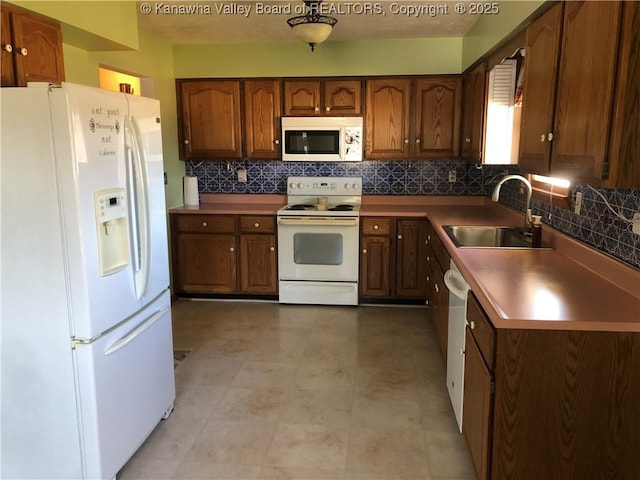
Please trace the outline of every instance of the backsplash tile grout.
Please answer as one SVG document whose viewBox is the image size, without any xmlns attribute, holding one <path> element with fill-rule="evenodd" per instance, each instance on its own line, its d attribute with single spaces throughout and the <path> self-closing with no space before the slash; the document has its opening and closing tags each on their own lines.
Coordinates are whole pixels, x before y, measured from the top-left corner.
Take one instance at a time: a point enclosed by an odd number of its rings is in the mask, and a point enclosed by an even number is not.
<svg viewBox="0 0 640 480">
<path fill-rule="evenodd" d="M 519 173 L 517 166 L 492 165 L 477 166 L 461 160 L 431 161 L 397 160 L 371 160 L 360 162 L 294 162 L 272 161 L 219 161 L 185 162 L 186 175 L 198 176 L 199 193 L 286 194 L 286 180 L 288 176 L 357 176 L 363 178 L 363 194 L 377 195 L 490 195 L 495 185 L 505 172 L 509 174 Z M 572 192 L 572 200 L 578 190 L 584 194 L 580 216 L 573 213 L 573 202 L 569 211 L 534 199 L 532 203 L 533 214 L 542 215 L 544 223 L 605 253 L 636 268 L 640 268 L 640 235 L 633 234 L 631 224 L 618 219 L 592 189 L 584 185 L 575 185 Z M 634 212 L 640 212 L 640 189 L 613 190 L 609 189 L 597 189 L 614 208 L 619 208 L 624 217 L 632 218 Z M 524 212 L 524 196 L 520 192 L 517 182 L 506 182 L 500 196 L 500 202 Z M 240 168 L 247 168 L 248 183 L 238 183 L 235 171 Z M 453 183 L 448 182 L 450 169 L 456 171 L 457 181 Z"/>
</svg>

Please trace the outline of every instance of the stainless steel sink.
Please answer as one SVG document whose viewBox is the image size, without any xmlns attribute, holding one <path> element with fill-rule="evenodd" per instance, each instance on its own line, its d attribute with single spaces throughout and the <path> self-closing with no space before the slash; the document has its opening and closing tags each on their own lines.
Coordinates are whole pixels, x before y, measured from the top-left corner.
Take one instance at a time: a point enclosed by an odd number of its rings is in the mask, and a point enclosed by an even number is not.
<svg viewBox="0 0 640 480">
<path fill-rule="evenodd" d="M 443 227 L 457 247 L 478 248 L 532 248 L 530 236 L 523 234 L 522 229 L 518 227 L 506 226 L 468 226 L 448 225 Z"/>
</svg>

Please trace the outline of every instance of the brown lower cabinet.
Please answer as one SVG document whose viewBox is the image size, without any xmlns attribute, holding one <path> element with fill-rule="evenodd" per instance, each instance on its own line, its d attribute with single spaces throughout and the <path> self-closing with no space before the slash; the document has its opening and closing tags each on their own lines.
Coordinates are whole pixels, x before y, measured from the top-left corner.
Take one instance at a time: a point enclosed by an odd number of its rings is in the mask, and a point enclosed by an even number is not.
<svg viewBox="0 0 640 480">
<path fill-rule="evenodd" d="M 638 452 L 640 425 L 640 332 L 624 332 L 494 329 L 474 295 L 470 293 L 468 302 L 464 401 L 463 412 L 463 433 L 477 478 L 497 480 L 516 479 L 595 479 L 628 480 L 637 479 L 640 472 L 640 456 Z"/>
<path fill-rule="evenodd" d="M 426 296 L 426 264 L 422 260 L 425 256 L 427 228 L 428 222 L 423 219 L 411 219 L 387 217 L 370 217 L 361 219 L 360 297 L 412 299 L 424 300 Z"/>
<path fill-rule="evenodd" d="M 275 295 L 277 291 L 277 269 L 275 223 L 275 216 L 252 216 L 189 214 L 172 214 L 171 218 L 173 286 L 175 294 L 230 294 Z"/>
<path fill-rule="evenodd" d="M 438 345 L 444 364 L 447 365 L 448 327 L 449 292 L 444 283 L 444 274 L 449 268 L 449 256 L 444 246 L 437 235 L 434 232 L 432 226 L 428 223 L 426 242 L 425 257 L 427 268 L 426 277 L 427 289 L 426 302 L 431 310 L 431 317 L 435 332 Z"/>
</svg>

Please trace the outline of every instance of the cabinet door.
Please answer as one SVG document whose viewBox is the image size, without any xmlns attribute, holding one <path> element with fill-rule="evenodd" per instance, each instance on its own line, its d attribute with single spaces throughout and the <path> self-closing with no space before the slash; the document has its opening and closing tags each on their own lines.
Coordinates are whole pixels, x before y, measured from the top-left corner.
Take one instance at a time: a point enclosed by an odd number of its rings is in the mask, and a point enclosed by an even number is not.
<svg viewBox="0 0 640 480">
<path fill-rule="evenodd" d="M 607 173 L 606 157 L 612 108 L 621 15 L 623 2 L 605 2 L 577 1 L 565 3 L 565 8 L 557 93 L 554 135 L 552 151 L 551 170 L 553 175 L 588 182 L 599 182 Z"/>
<path fill-rule="evenodd" d="M 426 264 L 424 261 L 426 254 L 427 223 L 423 220 L 398 220 L 397 227 L 396 277 L 396 295 L 399 297 L 404 297 L 424 299 L 426 295 Z"/>
<path fill-rule="evenodd" d="M 553 119 L 554 113 L 557 70 L 562 23 L 563 3 L 558 3 L 529 26 L 527 32 L 524 85 L 522 107 L 519 164 L 520 168 L 531 173 L 548 174 L 552 143 L 549 139 L 549 134 L 553 132 Z"/>
<path fill-rule="evenodd" d="M 284 115 L 293 116 L 311 116 L 321 114 L 321 96 L 320 81 L 295 81 L 284 81 Z"/>
<path fill-rule="evenodd" d="M 241 292 L 251 294 L 277 294 L 277 278 L 276 239 L 275 235 L 247 234 L 240 235 L 240 266 Z"/>
<path fill-rule="evenodd" d="M 227 159 L 237 159 L 242 157 L 241 142 L 241 128 L 240 91 L 239 82 L 222 80 L 206 81 L 194 80 L 196 81 L 179 81 L 178 97 L 180 117 L 179 140 L 181 148 L 181 159 L 186 160 Z"/>
<path fill-rule="evenodd" d="M 247 80 L 244 84 L 245 130 L 246 154 L 247 158 L 264 159 L 280 159 L 280 126 L 281 104 L 280 82 L 276 80 Z"/>
<path fill-rule="evenodd" d="M 411 79 L 372 79 L 366 81 L 365 156 L 369 158 L 405 158 L 410 155 L 411 149 L 409 133 L 411 98 Z"/>
<path fill-rule="evenodd" d="M 0 7 L 1 26 L 0 30 L 1 46 L 0 85 L 3 86 L 16 86 L 14 63 L 14 55 L 13 50 L 14 46 L 12 38 L 10 12 L 4 8 Z M 12 51 L 7 51 L 9 49 Z"/>
<path fill-rule="evenodd" d="M 34 81 L 55 83 L 64 81 L 64 72 L 61 30 L 59 24 L 24 13 L 10 12 L 14 42 L 14 51 L 16 82 L 18 86 L 26 86 L 27 82 Z"/>
<path fill-rule="evenodd" d="M 490 434 L 492 411 L 492 377 L 473 338 L 472 331 L 468 327 L 466 331 L 465 354 L 464 391 L 463 400 L 463 422 L 462 429 L 477 479 L 484 480 L 489 479 L 489 462 Z"/>
<path fill-rule="evenodd" d="M 389 297 L 391 293 L 390 278 L 389 274 L 391 266 L 390 261 L 391 239 L 387 236 L 363 236 L 361 240 L 360 271 L 360 292 L 361 296 L 370 297 Z"/>
<path fill-rule="evenodd" d="M 195 234 L 179 234 L 178 239 L 178 291 L 185 293 L 234 293 L 236 289 L 236 266 L 235 235 Z"/>
<path fill-rule="evenodd" d="M 484 118 L 486 83 L 486 66 L 484 63 L 479 65 L 473 70 L 465 75 L 463 79 L 464 92 L 463 95 L 463 125 L 462 154 L 463 158 L 476 162 L 481 162 L 482 158 L 482 147 L 484 127 Z"/>
<path fill-rule="evenodd" d="M 416 108 L 414 116 L 415 134 L 414 156 L 421 158 L 454 158 L 459 156 L 460 140 L 459 136 L 462 87 L 461 77 L 454 78 L 442 77 L 418 79 L 416 85 Z"/>
<path fill-rule="evenodd" d="M 324 100 L 323 104 L 326 115 L 347 115 L 352 114 L 356 115 L 362 113 L 362 88 L 360 80 L 328 80 L 324 82 Z"/>
</svg>

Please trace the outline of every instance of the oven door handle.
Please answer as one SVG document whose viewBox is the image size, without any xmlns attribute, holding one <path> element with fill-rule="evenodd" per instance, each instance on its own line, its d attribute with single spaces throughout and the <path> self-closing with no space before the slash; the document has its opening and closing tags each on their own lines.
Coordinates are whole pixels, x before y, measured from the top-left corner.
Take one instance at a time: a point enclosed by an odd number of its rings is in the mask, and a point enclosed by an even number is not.
<svg viewBox="0 0 640 480">
<path fill-rule="evenodd" d="M 321 217 L 315 217 L 311 218 L 303 217 L 291 217 L 287 218 L 278 218 L 278 225 L 295 226 L 343 226 L 345 227 L 356 226 L 360 223 L 358 218 L 343 218 Z"/>
</svg>

